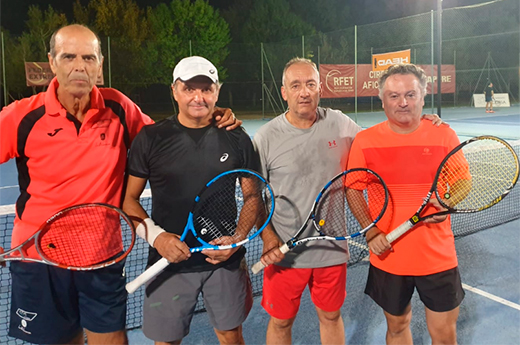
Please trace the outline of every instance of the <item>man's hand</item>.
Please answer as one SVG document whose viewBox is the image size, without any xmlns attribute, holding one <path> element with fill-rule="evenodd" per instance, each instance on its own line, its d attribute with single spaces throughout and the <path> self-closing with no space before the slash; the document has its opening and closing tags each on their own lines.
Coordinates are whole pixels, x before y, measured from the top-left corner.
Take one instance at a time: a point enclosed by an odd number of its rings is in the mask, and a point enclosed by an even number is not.
<svg viewBox="0 0 520 345">
<path fill-rule="evenodd" d="M 232 130 L 240 126 L 243 122 L 237 119 L 230 108 L 225 108 L 215 107 L 214 111 L 212 115 L 215 121 L 218 128 L 222 128 L 226 127 L 226 130 Z"/>
<path fill-rule="evenodd" d="M 240 248 L 238 247 L 229 249 L 223 250 L 218 250 L 206 249 L 202 251 L 202 255 L 203 254 L 207 256 L 206 261 L 212 264 L 218 264 L 227 260 Z M 208 243 L 216 246 L 221 245 L 225 245 L 233 243 L 232 238 L 228 236 L 223 236 Z"/>
<path fill-rule="evenodd" d="M 391 250 L 392 248 L 391 244 L 387 241 L 385 233 L 380 230 L 376 227 L 372 227 L 366 234 L 367 243 L 371 252 L 376 255 L 380 255 L 384 254 L 387 250 Z"/>
<path fill-rule="evenodd" d="M 437 215 L 430 218 L 424 220 L 424 223 L 437 223 L 445 221 L 447 219 L 448 215 Z M 429 204 L 433 205 L 439 212 L 442 211 L 446 211 L 447 209 L 442 206 L 436 198 L 432 198 L 429 200 Z"/>
<path fill-rule="evenodd" d="M 284 258 L 285 254 L 282 253 L 279 248 L 284 244 L 278 239 L 274 239 L 269 241 L 264 241 L 263 249 L 263 253 L 260 260 L 264 266 L 266 266 L 280 262 Z"/>
<path fill-rule="evenodd" d="M 424 114 L 423 117 L 424 118 L 428 120 L 432 121 L 432 124 L 439 126 L 443 124 L 449 126 L 449 124 L 448 124 L 441 119 L 437 114 Z"/>
<path fill-rule="evenodd" d="M 161 256 L 165 258 L 171 263 L 177 263 L 188 259 L 191 255 L 189 248 L 184 242 L 180 241 L 180 237 L 175 234 L 164 232 L 157 237 L 154 242 L 154 246 L 158 251 Z"/>
</svg>

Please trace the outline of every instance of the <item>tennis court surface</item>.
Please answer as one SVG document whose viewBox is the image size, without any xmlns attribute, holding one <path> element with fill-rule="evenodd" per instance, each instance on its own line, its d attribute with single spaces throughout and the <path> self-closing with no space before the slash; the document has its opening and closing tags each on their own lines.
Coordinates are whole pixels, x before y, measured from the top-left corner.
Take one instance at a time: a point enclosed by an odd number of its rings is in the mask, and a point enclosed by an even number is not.
<svg viewBox="0 0 520 345">
<path fill-rule="evenodd" d="M 510 195 L 491 209 L 475 214 L 453 216 L 453 226 L 457 237 L 456 242 L 462 279 L 465 285 L 466 297 L 461 306 L 461 312 L 458 323 L 458 340 L 460 344 L 517 344 L 520 337 L 520 257 L 518 248 L 520 243 L 520 190 L 517 185 Z M 363 294 L 369 264 L 363 260 L 368 255 L 363 238 L 350 244 L 351 256 L 347 277 L 347 296 L 342 310 L 348 344 L 383 344 L 385 337 L 384 317 L 379 307 Z M 507 139 L 514 147 L 516 152 L 520 152 L 520 117 L 519 106 L 500 110 L 493 114 L 486 114 L 483 110 L 467 109 L 443 109 L 443 119 L 451 125 L 463 140 L 469 137 L 485 134 L 494 135 Z M 13 203 L 18 193 L 14 161 L 0 166 L 0 205 L 0 236 L 0 247 L 9 248 L 14 211 Z M 293 329 L 293 344 L 320 344 L 317 316 L 307 291 Z M 253 289 L 257 295 L 253 309 L 244 325 L 244 337 L 247 344 L 264 344 L 268 316 L 260 306 L 262 275 L 252 277 Z M 143 292 L 142 288 L 129 297 L 127 322 L 131 344 L 150 344 L 154 343 L 142 335 L 140 328 L 142 320 L 141 311 Z M 0 269 L 0 344 L 23 344 L 7 336 L 9 308 L 10 282 L 8 269 Z M 202 312 L 195 315 L 189 336 L 184 339 L 183 344 L 216 344 L 217 340 L 208 322 L 207 314 Z M 421 302 L 415 296 L 412 302 L 414 315 L 412 326 L 415 344 L 425 344 L 430 343 Z M 140 240 L 127 261 L 127 275 L 129 280 L 135 278 L 144 268 L 147 252 L 146 245 Z M 357 120 L 364 128 L 383 120 L 384 113 L 373 113 L 357 114 Z M 248 245 L 247 261 L 251 265 L 259 259 L 262 245 L 258 239 Z M 243 125 L 251 136 L 266 120 L 248 120 Z M 142 203 L 150 209 L 150 193 L 143 195 Z M 198 309 L 202 310 L 204 305 L 199 301 Z"/>
</svg>

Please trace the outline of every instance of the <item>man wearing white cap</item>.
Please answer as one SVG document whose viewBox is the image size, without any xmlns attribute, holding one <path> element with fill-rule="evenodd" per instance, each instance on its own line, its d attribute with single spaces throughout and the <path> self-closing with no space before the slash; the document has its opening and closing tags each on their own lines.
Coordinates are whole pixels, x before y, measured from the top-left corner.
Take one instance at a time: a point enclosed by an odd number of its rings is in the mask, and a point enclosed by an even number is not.
<svg viewBox="0 0 520 345">
<path fill-rule="evenodd" d="M 217 68 L 205 58 L 193 56 L 181 60 L 174 69 L 172 89 L 173 95 L 179 106 L 179 114 L 144 128 L 135 139 L 130 150 L 128 167 L 129 177 L 123 209 L 130 215 L 143 221 L 136 223 L 137 231 L 146 238 L 150 245 L 148 266 L 165 257 L 172 264 L 147 285 L 143 309 L 143 333 L 157 344 L 179 344 L 188 332 L 199 294 L 202 293 L 210 321 L 221 344 L 243 344 L 242 325 L 252 306 L 252 290 L 244 259 L 245 251 L 243 247 L 220 251 L 206 250 L 201 253 L 190 254 L 189 247 L 194 238 L 187 237 L 185 243 L 180 240 L 191 206 L 197 194 L 207 182 L 220 173 L 237 168 L 259 169 L 259 158 L 255 152 L 249 136 L 241 127 L 229 131 L 213 126 L 212 113 L 218 98 L 220 87 Z M 149 180 L 153 197 L 151 219 L 139 203 L 139 198 L 146 184 Z"/>
</svg>

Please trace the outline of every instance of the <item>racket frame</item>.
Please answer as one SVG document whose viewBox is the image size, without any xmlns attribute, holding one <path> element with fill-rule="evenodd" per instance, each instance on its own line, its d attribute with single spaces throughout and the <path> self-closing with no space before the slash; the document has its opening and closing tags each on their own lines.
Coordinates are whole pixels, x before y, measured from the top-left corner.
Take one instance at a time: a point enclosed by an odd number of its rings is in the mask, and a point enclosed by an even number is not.
<svg viewBox="0 0 520 345">
<path fill-rule="evenodd" d="M 188 216 L 187 223 L 179 240 L 183 242 L 190 231 L 202 246 L 193 248 L 190 248 L 190 253 L 199 252 L 203 250 L 224 250 L 238 247 L 248 242 L 258 236 L 270 222 L 273 214 L 275 205 L 274 194 L 272 188 L 266 179 L 261 175 L 255 171 L 248 169 L 234 169 L 221 173 L 209 181 L 198 194 L 195 199 L 195 203 L 192 208 Z M 197 235 L 193 225 L 193 212 L 205 190 L 208 188 L 219 179 L 227 175 L 240 172 L 244 172 L 255 176 L 265 183 L 266 188 L 269 192 L 271 196 L 271 209 L 264 223 L 256 232 L 239 242 L 227 245 L 212 245 L 201 239 Z M 126 285 L 126 289 L 128 293 L 133 293 L 141 286 L 159 274 L 170 264 L 167 259 L 163 257 L 147 269 L 140 275 Z"/>
<path fill-rule="evenodd" d="M 335 241 L 339 241 L 352 239 L 362 235 L 375 225 L 383 216 L 387 208 L 389 200 L 389 193 L 385 181 L 375 172 L 368 168 L 352 168 L 338 174 L 325 184 L 318 194 L 305 221 L 292 238 L 287 241 L 279 248 L 282 253 L 285 254 L 292 249 L 304 243 L 311 241 L 324 240 Z M 321 233 L 319 224 L 316 223 L 316 211 L 321 200 L 325 192 L 336 180 L 341 178 L 349 173 L 355 172 L 356 171 L 362 171 L 370 173 L 376 177 L 384 188 L 385 194 L 385 200 L 380 212 L 371 223 L 356 233 L 345 236 L 339 236 L 337 237 L 325 235 Z M 312 236 L 300 239 L 299 237 L 308 227 L 309 220 L 311 222 L 317 232 L 322 235 Z M 259 273 L 265 266 L 260 260 L 252 266 L 253 275 Z"/>
<path fill-rule="evenodd" d="M 505 198 L 516 185 L 519 175 L 520 168 L 517 154 L 511 146 L 504 140 L 495 136 L 484 135 L 471 138 L 461 143 L 451 150 L 441 162 L 438 168 L 431 188 L 418 209 L 414 215 L 395 229 L 386 235 L 386 238 L 389 243 L 393 242 L 420 222 L 433 217 L 451 214 L 464 213 L 475 213 L 490 208 Z M 439 194 L 437 187 L 438 180 L 448 159 L 461 150 L 461 149 L 469 144 L 481 140 L 493 140 L 500 143 L 510 150 L 516 162 L 516 174 L 511 185 L 499 196 L 497 197 L 489 203 L 482 207 L 464 210 L 459 210 L 450 206 L 443 202 L 443 198 Z M 430 200 L 433 194 L 435 194 L 438 201 L 446 210 L 423 216 L 420 215 Z"/>
<path fill-rule="evenodd" d="M 41 263 L 65 269 L 77 271 L 87 271 L 99 269 L 107 267 L 124 260 L 129 254 L 133 248 L 136 239 L 135 228 L 128 215 L 118 208 L 112 205 L 104 203 L 85 203 L 68 207 L 57 212 L 43 223 L 36 232 L 21 244 L 1 254 L 0 255 L 0 262 L 13 261 L 23 261 Z M 131 233 L 131 242 L 127 249 L 121 255 L 96 264 L 82 267 L 67 265 L 57 262 L 47 257 L 40 247 L 39 240 L 40 236 L 44 235 L 46 232 L 47 225 L 60 218 L 65 214 L 73 210 L 88 207 L 103 207 L 117 212 L 126 223 L 130 229 Z M 23 249 L 33 242 L 37 252 L 41 259 L 30 258 L 24 255 Z M 10 256 L 14 253 L 19 253 L 19 256 Z M 124 231 L 122 227 L 120 231 Z"/>
</svg>

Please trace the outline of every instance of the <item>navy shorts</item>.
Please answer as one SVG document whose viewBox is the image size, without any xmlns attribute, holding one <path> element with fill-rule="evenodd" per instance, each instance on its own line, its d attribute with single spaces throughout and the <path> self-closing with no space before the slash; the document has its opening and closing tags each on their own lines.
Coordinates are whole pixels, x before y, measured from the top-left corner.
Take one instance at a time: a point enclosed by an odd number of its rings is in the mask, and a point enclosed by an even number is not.
<svg viewBox="0 0 520 345">
<path fill-rule="evenodd" d="M 392 315 L 402 315 L 409 303 L 416 288 L 421 300 L 428 309 L 437 312 L 444 312 L 452 310 L 459 306 L 463 299 L 465 294 L 462 286 L 458 267 L 434 274 L 422 276 L 402 276 L 389 273 L 370 265 L 368 278 L 365 291 L 372 299 L 388 313 Z"/>
<path fill-rule="evenodd" d="M 34 343 L 57 344 L 67 343 L 80 333 L 84 328 L 95 333 L 109 333 L 125 329 L 126 315 L 126 301 L 125 278 L 123 274 L 124 261 L 102 269 L 90 271 L 72 271 L 38 263 L 16 262 L 10 262 L 10 269 L 12 280 L 12 293 L 9 336 Z"/>
<path fill-rule="evenodd" d="M 490 96 L 485 96 L 485 102 L 488 103 L 492 101 L 492 97 Z"/>
</svg>

